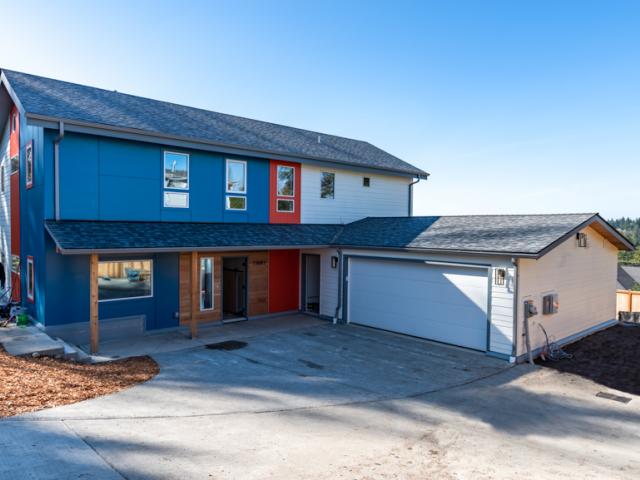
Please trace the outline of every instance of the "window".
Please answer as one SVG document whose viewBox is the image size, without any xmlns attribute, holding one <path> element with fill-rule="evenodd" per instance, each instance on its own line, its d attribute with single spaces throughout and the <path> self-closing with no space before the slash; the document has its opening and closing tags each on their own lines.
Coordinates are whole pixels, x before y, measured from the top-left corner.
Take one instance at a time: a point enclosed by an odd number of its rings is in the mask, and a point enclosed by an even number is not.
<svg viewBox="0 0 640 480">
<path fill-rule="evenodd" d="M 370 187 L 370 177 L 363 177 L 363 187 Z"/>
<path fill-rule="evenodd" d="M 34 262 L 33 257 L 29 256 L 27 258 L 27 296 L 28 300 L 32 302 L 34 301 L 35 282 L 34 275 L 35 277 L 34 266 Z"/>
<path fill-rule="evenodd" d="M 164 207 L 169 208 L 189 208 L 189 194 L 185 192 L 164 191 Z"/>
<path fill-rule="evenodd" d="M 322 172 L 321 175 L 321 187 L 320 185 L 321 192 L 320 194 L 321 198 L 334 198 L 335 174 L 327 172 Z"/>
<path fill-rule="evenodd" d="M 581 248 L 586 248 L 588 244 L 587 241 L 587 235 L 584 233 L 578 233 L 577 232 L 576 237 L 577 246 Z"/>
<path fill-rule="evenodd" d="M 280 212 L 294 212 L 294 202 L 293 200 L 281 199 L 277 199 L 277 211 Z"/>
<path fill-rule="evenodd" d="M 33 178 L 34 174 L 33 169 L 33 140 L 26 145 L 25 152 L 26 176 L 26 188 L 30 189 L 33 185 Z"/>
<path fill-rule="evenodd" d="M 2 165 L 0 168 L 0 193 L 5 193 L 5 168 L 4 161 Z"/>
<path fill-rule="evenodd" d="M 167 189 L 189 190 L 189 155 L 180 153 L 165 151 L 164 154 L 164 187 Z"/>
<path fill-rule="evenodd" d="M 285 166 L 279 165 L 277 168 L 277 196 L 283 196 L 294 197 L 294 183 L 295 171 L 294 167 L 289 166 Z"/>
<path fill-rule="evenodd" d="M 213 285 L 213 257 L 200 258 L 200 311 L 211 310 L 214 308 Z"/>
<path fill-rule="evenodd" d="M 98 293 L 99 301 L 108 301 L 152 297 L 153 293 L 152 289 L 153 285 L 152 264 L 152 260 L 128 260 L 126 261 L 103 261 L 99 262 L 98 271 Z"/>
<path fill-rule="evenodd" d="M 226 192 L 231 193 L 239 193 L 246 194 L 246 170 L 247 164 L 243 161 L 231 160 L 227 159 L 226 184 Z"/>
<path fill-rule="evenodd" d="M 17 114 L 14 113 L 11 118 L 11 133 L 15 132 L 17 128 Z"/>
<path fill-rule="evenodd" d="M 226 208 L 229 210 L 246 210 L 246 197 L 242 196 L 226 196 Z"/>
</svg>

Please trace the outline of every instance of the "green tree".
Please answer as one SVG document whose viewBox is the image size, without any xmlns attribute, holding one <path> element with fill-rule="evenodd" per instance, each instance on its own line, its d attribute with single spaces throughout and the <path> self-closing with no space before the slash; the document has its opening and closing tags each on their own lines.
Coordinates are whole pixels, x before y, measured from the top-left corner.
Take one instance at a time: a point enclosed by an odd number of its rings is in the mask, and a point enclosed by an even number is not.
<svg viewBox="0 0 640 480">
<path fill-rule="evenodd" d="M 627 217 L 623 217 L 618 219 L 609 220 L 609 223 L 624 235 L 638 248 L 640 247 L 640 218 L 631 219 Z M 640 249 L 633 252 L 620 252 L 619 257 L 619 262 L 625 264 L 636 265 L 640 265 Z"/>
</svg>

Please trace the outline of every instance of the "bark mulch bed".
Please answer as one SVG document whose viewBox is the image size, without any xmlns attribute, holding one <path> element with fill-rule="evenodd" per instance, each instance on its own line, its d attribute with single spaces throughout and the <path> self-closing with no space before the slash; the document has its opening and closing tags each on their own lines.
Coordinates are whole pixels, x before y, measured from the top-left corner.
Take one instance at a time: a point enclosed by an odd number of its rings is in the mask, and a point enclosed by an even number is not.
<svg viewBox="0 0 640 480">
<path fill-rule="evenodd" d="M 617 325 L 589 336 L 562 349 L 573 355 L 573 359 L 566 359 L 556 362 L 539 362 L 545 366 L 584 377 L 602 385 L 631 394 L 640 395 L 640 326 L 628 327 Z"/>
<path fill-rule="evenodd" d="M 148 356 L 125 359 L 112 362 L 96 364 L 82 364 L 64 360 L 45 357 L 36 358 L 11 356 L 0 346 L 0 418 L 14 415 L 77 402 L 99 396 L 117 392 L 150 379 L 160 371 L 156 362 Z"/>
</svg>

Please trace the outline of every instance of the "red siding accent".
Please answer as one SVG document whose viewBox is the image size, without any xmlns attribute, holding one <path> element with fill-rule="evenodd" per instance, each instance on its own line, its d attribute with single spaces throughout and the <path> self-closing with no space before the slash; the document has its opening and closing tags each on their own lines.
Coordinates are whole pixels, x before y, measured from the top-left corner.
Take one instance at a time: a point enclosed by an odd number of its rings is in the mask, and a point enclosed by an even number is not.
<svg viewBox="0 0 640 480">
<path fill-rule="evenodd" d="M 10 158 L 12 158 L 19 154 L 19 136 L 20 128 L 19 113 L 16 107 L 14 105 L 9 116 L 10 122 Z M 15 122 L 15 130 L 13 130 L 14 120 Z"/>
<path fill-rule="evenodd" d="M 301 196 L 301 167 L 299 163 L 271 160 L 270 165 L 270 189 L 269 200 L 270 204 L 269 211 L 269 219 L 270 223 L 279 223 L 300 224 L 300 214 L 301 204 L 300 200 Z M 277 166 L 281 165 L 294 167 L 294 197 L 277 197 Z M 294 212 L 277 212 L 277 202 L 278 198 L 294 201 Z"/>
<path fill-rule="evenodd" d="M 10 180 L 10 225 L 11 247 L 11 254 L 20 256 L 20 182 L 19 169 L 15 172 L 11 173 Z M 19 113 L 15 106 L 11 109 L 10 118 L 10 158 L 19 157 L 20 153 L 19 147 L 20 143 L 19 133 L 20 129 Z M 11 277 L 12 299 L 15 301 L 21 301 L 21 287 L 20 276 L 12 272 Z M 15 121 L 15 130 L 12 129 Z"/>
<path fill-rule="evenodd" d="M 10 181 L 10 216 L 11 254 L 20 256 L 20 193 L 19 172 L 11 174 Z M 21 301 L 20 289 L 20 276 L 12 272 L 11 277 L 12 299 L 16 301 Z"/>
<path fill-rule="evenodd" d="M 273 250 L 269 251 L 269 313 L 299 310 L 300 251 L 296 249 L 289 250 Z"/>
</svg>

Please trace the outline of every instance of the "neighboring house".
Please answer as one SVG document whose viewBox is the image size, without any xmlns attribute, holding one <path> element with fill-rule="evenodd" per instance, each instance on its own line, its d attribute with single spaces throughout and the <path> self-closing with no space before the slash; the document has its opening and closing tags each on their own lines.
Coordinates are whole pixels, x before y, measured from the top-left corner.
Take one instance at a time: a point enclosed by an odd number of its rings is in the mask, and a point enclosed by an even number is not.
<svg viewBox="0 0 640 480">
<path fill-rule="evenodd" d="M 617 289 L 621 290 L 625 290 L 640 289 L 640 265 L 618 265 L 617 281 L 618 283 Z"/>
<path fill-rule="evenodd" d="M 1 245 L 14 264 L 14 298 L 19 299 L 36 322 L 52 334 L 79 343 L 116 338 L 204 323 L 254 318 L 298 310 L 340 322 L 352 322 L 474 349 L 509 360 L 524 355 L 522 304 L 533 299 L 541 314 L 533 319 L 531 336 L 534 349 L 543 345 L 539 322 L 558 340 L 570 339 L 608 324 L 615 317 L 616 251 L 633 249 L 630 243 L 597 214 L 496 216 L 411 217 L 412 185 L 429 174 L 365 142 L 192 108 L 5 70 L 1 71 L 0 130 L 5 132 L 0 152 L 8 150 L 11 166 L 10 195 L 1 198 L 10 214 L 0 226 Z M 543 305 L 554 307 L 543 315 Z"/>
</svg>

